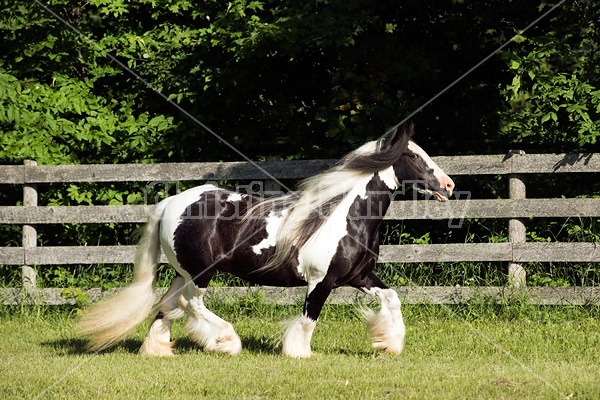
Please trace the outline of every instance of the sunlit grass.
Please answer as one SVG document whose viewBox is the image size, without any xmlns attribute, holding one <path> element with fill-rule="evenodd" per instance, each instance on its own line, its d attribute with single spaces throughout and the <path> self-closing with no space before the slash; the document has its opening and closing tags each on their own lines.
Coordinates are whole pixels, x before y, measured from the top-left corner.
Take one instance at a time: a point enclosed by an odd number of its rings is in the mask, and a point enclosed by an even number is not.
<svg viewBox="0 0 600 400">
<path fill-rule="evenodd" d="M 407 344 L 405 352 L 399 356 L 384 355 L 372 350 L 361 321 L 353 306 L 326 306 L 313 338 L 314 357 L 304 360 L 289 359 L 280 355 L 281 321 L 300 312 L 297 307 L 268 305 L 252 300 L 242 303 L 209 305 L 219 314 L 234 323 L 245 348 L 239 357 L 231 357 L 203 352 L 185 336 L 181 322 L 174 325 L 174 336 L 178 341 L 176 356 L 169 358 L 140 357 L 137 351 L 148 326 L 143 326 L 119 346 L 102 354 L 92 355 L 82 352 L 85 341 L 73 333 L 74 310 L 38 309 L 33 308 L 7 309 L 0 313 L 0 391 L 4 398 L 251 398 L 416 398 L 515 398 L 600 398 L 600 325 L 597 308 L 538 307 L 526 305 L 467 305 L 452 307 L 411 305 L 403 308 L 407 329 Z"/>
</svg>

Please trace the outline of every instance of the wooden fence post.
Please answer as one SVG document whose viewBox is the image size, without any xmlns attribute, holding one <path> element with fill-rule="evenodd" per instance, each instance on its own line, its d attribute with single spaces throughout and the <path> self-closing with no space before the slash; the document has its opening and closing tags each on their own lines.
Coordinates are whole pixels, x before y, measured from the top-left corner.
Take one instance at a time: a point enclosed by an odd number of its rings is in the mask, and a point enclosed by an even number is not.
<svg viewBox="0 0 600 400">
<path fill-rule="evenodd" d="M 509 176 L 509 199 L 525 199 L 526 197 L 525 175 L 512 173 Z M 522 219 L 513 218 L 515 219 L 509 219 L 509 242 L 513 244 L 526 243 L 526 228 Z M 514 287 L 522 287 L 526 285 L 526 272 L 522 265 L 511 260 L 508 265 L 509 284 Z M 525 154 L 525 152 L 520 150 L 511 150 L 512 157 Z"/>
<path fill-rule="evenodd" d="M 27 265 L 26 257 L 28 248 L 37 247 L 37 231 L 34 225 L 23 225 L 22 230 L 22 244 L 24 252 L 24 264 L 22 267 L 22 283 L 23 289 L 34 289 L 37 285 L 36 272 L 31 266 Z M 38 204 L 38 198 L 37 185 L 25 183 L 23 187 L 23 207 L 36 207 Z M 36 166 L 37 162 L 30 160 L 25 160 L 24 163 L 25 167 L 30 166 Z"/>
</svg>

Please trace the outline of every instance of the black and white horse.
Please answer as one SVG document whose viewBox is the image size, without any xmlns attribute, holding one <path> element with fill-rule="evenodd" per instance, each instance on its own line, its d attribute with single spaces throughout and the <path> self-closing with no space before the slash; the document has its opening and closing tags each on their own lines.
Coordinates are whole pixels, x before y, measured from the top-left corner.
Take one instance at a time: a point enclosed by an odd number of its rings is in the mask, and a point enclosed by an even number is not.
<svg viewBox="0 0 600 400">
<path fill-rule="evenodd" d="M 397 188 L 406 184 L 443 202 L 451 196 L 455 184 L 412 139 L 412 124 L 376 141 L 367 143 L 342 159 L 340 163 L 326 171 L 304 181 L 296 193 L 264 199 L 259 196 L 209 184 L 190 189 L 159 202 L 146 225 L 136 253 L 133 283 L 114 296 L 91 307 L 79 322 L 80 332 L 93 336 L 88 349 L 99 350 L 111 346 L 145 320 L 154 309 L 158 313 L 139 352 L 150 355 L 171 355 L 173 345 L 170 334 L 172 320 L 188 314 L 186 328 L 191 338 L 205 349 L 230 354 L 241 352 L 241 342 L 232 325 L 208 310 L 202 301 L 214 271 L 226 271 L 255 284 L 287 287 L 308 286 L 302 313 L 290 322 L 283 339 L 283 354 L 293 357 L 309 357 L 311 337 L 324 303 L 333 289 L 343 285 L 349 285 L 377 297 L 381 304 L 380 310 L 364 312 L 374 348 L 397 354 L 404 349 L 405 327 L 397 293 L 387 287 L 373 272 L 379 252 L 378 228 Z M 154 307 L 156 271 L 162 249 L 178 275 L 158 304 Z"/>
</svg>

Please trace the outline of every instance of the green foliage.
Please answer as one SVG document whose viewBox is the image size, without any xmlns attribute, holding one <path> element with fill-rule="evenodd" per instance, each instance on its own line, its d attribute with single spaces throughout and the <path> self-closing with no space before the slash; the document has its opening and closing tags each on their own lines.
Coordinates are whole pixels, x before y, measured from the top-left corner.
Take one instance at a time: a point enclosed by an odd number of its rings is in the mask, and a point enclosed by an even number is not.
<svg viewBox="0 0 600 400">
<path fill-rule="evenodd" d="M 503 125 L 502 132 L 512 143 L 519 144 L 520 148 L 548 151 L 579 151 L 585 149 L 591 150 L 600 137 L 600 61 L 597 49 L 600 36 L 600 28 L 597 23 L 600 10 L 599 2 L 589 1 L 576 1 L 565 4 L 566 10 L 553 20 L 562 22 L 552 26 L 549 31 L 541 35 L 526 38 L 522 36 L 513 50 L 504 52 L 503 57 L 507 64 L 512 77 L 512 82 L 504 87 L 502 93 L 510 107 L 502 113 Z"/>
<path fill-rule="evenodd" d="M 75 305 L 80 307 L 84 305 L 89 303 L 90 299 L 89 295 L 81 288 L 64 288 L 61 292 L 61 296 L 66 299 L 75 299 Z"/>
<path fill-rule="evenodd" d="M 22 287 L 22 282 L 21 269 L 17 266 L 9 265 L 0 265 L 0 287 Z"/>
<path fill-rule="evenodd" d="M 253 158 L 271 155 L 300 158 L 335 157 L 382 132 L 432 96 L 501 43 L 539 14 L 537 6 L 498 2 L 420 2 L 316 1 L 288 3 L 273 1 L 207 1 L 197 5 L 185 0 L 127 2 L 115 0 L 72 2 L 57 0 L 47 3 L 84 36 L 70 30 L 35 3 L 15 1 L 0 12 L 0 30 L 5 36 L 0 64 L 0 125 L 4 131 L 0 161 L 16 163 L 29 156 L 41 163 L 63 163 L 179 161 L 233 159 L 238 157 L 182 115 L 105 54 L 110 53 L 149 83 Z M 504 52 L 508 70 L 497 60 L 484 65 L 485 73 L 468 77 L 462 84 L 416 117 L 429 149 L 456 152 L 506 151 L 506 145 L 497 134 L 500 121 L 511 141 L 524 140 L 522 131 L 534 134 L 527 141 L 558 145 L 559 139 L 579 146 L 595 142 L 598 100 L 596 51 L 598 6 L 592 1 L 579 1 L 559 8 L 541 30 L 519 40 Z M 503 104 L 501 93 L 512 108 L 498 115 Z M 498 84 L 513 81 L 499 93 Z M 472 139 L 469 150 L 464 148 L 466 138 Z"/>
<path fill-rule="evenodd" d="M 127 103 L 111 101 L 94 94 L 92 81 L 81 81 L 58 75 L 53 76 L 51 84 L 32 81 L 21 82 L 13 76 L 0 69 L 0 125 L 4 131 L 0 139 L 0 158 L 5 163 L 18 163 L 25 159 L 34 159 L 40 164 L 112 163 L 128 160 L 152 161 L 147 156 L 148 149 L 155 144 L 160 146 L 159 137 L 172 128 L 172 117 L 157 116 L 149 120 L 147 112 L 133 118 L 133 111 Z"/>
</svg>

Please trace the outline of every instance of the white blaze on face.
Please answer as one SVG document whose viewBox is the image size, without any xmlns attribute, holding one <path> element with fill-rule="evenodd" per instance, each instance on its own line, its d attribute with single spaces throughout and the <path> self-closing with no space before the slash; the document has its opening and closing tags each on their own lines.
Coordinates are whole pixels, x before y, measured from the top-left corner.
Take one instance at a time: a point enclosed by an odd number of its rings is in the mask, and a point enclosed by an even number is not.
<svg viewBox="0 0 600 400">
<path fill-rule="evenodd" d="M 440 188 L 448 191 L 448 195 L 450 196 L 455 185 L 453 181 L 429 156 L 422 148 L 415 143 L 410 140 L 408 144 L 408 149 L 414 153 L 420 156 L 425 162 L 433 171 L 434 175 L 440 184 Z"/>
<path fill-rule="evenodd" d="M 288 210 L 284 210 L 278 213 L 270 212 L 266 219 L 266 224 L 265 228 L 267 233 L 267 237 L 262 240 L 257 244 L 252 247 L 253 252 L 258 255 L 262 254 L 262 250 L 276 246 L 277 234 L 279 230 L 284 219 L 288 212 Z"/>
</svg>

